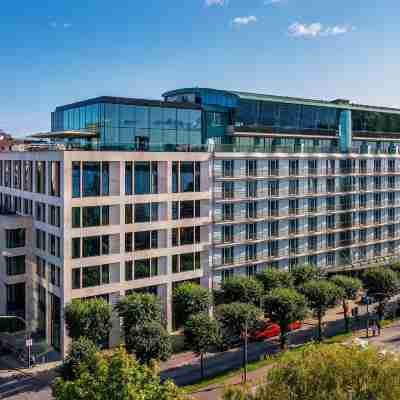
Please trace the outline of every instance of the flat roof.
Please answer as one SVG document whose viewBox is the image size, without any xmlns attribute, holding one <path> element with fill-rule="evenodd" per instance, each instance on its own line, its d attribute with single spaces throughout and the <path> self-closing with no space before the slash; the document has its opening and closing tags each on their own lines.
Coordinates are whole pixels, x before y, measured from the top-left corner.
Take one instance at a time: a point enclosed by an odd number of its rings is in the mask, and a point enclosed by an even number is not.
<svg viewBox="0 0 400 400">
<path fill-rule="evenodd" d="M 228 95 L 234 95 L 241 99 L 264 101 L 271 101 L 295 104 L 311 105 L 325 107 L 343 109 L 380 112 L 400 114 L 400 108 L 381 106 L 375 106 L 352 103 L 351 101 L 343 99 L 335 99 L 331 101 L 327 100 L 295 97 L 256 93 L 252 92 L 221 90 L 212 88 L 196 87 L 186 88 L 172 90 L 164 93 L 163 96 L 172 96 L 177 94 L 192 93 L 198 93 L 206 91 Z"/>
<path fill-rule="evenodd" d="M 56 107 L 55 111 L 63 111 L 68 109 L 101 103 L 116 104 L 133 105 L 155 107 L 173 108 L 194 109 L 201 109 L 201 106 L 195 104 L 183 102 L 168 102 L 161 100 L 157 100 L 141 99 L 124 97 L 104 96 L 97 97 L 88 99 Z"/>
</svg>

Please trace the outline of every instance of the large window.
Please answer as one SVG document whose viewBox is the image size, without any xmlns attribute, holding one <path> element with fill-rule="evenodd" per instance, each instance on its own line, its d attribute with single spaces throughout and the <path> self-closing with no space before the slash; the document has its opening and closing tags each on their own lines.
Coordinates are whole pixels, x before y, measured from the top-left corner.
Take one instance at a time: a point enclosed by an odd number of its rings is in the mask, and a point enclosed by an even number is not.
<svg viewBox="0 0 400 400">
<path fill-rule="evenodd" d="M 158 231 L 146 231 L 144 232 L 136 232 L 135 235 L 135 250 L 137 251 L 158 248 Z"/>
<path fill-rule="evenodd" d="M 50 196 L 60 196 L 60 181 L 61 177 L 60 172 L 60 162 L 58 161 L 53 161 L 49 162 L 49 192 Z"/>
<path fill-rule="evenodd" d="M 85 288 L 98 286 L 110 283 L 110 268 L 108 264 L 86 267 L 79 269 L 72 269 L 72 281 L 73 289 Z"/>
<path fill-rule="evenodd" d="M 25 229 L 23 228 L 18 228 L 20 229 L 6 230 L 6 248 L 15 248 L 24 247 L 25 245 L 26 238 L 25 237 Z"/>
<path fill-rule="evenodd" d="M 172 255 L 172 263 L 173 273 L 188 272 L 197 270 L 201 268 L 201 252 L 197 252 L 193 253 L 190 253 L 178 255 Z"/>
<path fill-rule="evenodd" d="M 182 219 L 186 219 L 199 218 L 201 213 L 201 203 L 199 199 L 194 201 L 182 201 L 180 202 L 176 201 L 172 202 L 172 218 L 175 220 Z"/>
<path fill-rule="evenodd" d="M 137 223 L 153 222 L 158 221 L 158 213 L 159 203 L 138 203 L 140 204 L 135 204 L 135 209 L 134 222 Z M 126 222 L 128 223 L 132 223 L 132 221 L 130 222 Z"/>
<path fill-rule="evenodd" d="M 80 162 L 74 161 L 76 162 L 72 162 L 72 197 L 75 198 L 79 198 L 81 195 L 81 169 Z"/>
<path fill-rule="evenodd" d="M 36 181 L 36 193 L 38 193 L 45 194 L 46 190 L 46 162 L 42 161 L 38 161 L 34 163 L 36 164 L 35 165 L 36 175 L 35 173 Z"/>
<path fill-rule="evenodd" d="M 173 191 L 174 193 L 183 192 L 200 192 L 200 162 L 173 162 L 172 169 L 172 179 Z"/>
<path fill-rule="evenodd" d="M 105 235 L 101 236 L 94 236 L 90 237 L 78 238 L 72 238 L 72 258 L 77 258 L 84 257 L 94 257 L 102 255 L 106 255 L 110 253 L 110 239 L 109 235 Z M 81 241 L 82 243 L 82 254 L 81 251 Z"/>
<path fill-rule="evenodd" d="M 135 280 L 146 279 L 159 275 L 158 260 L 157 258 L 151 258 L 153 259 L 136 260 L 134 263 L 134 271 L 132 275 Z M 130 266 L 128 261 L 128 263 L 128 269 Z M 128 275 L 129 277 L 129 272 Z"/>
<path fill-rule="evenodd" d="M 172 229 L 172 246 L 176 247 L 177 246 L 189 245 L 197 243 L 200 243 L 201 239 L 200 232 L 200 227 L 199 226 L 195 227 L 175 228 Z"/>
<path fill-rule="evenodd" d="M 154 194 L 158 193 L 158 167 L 157 162 L 134 162 L 134 168 L 135 194 Z"/>
<path fill-rule="evenodd" d="M 83 196 L 86 197 L 100 196 L 100 192 L 101 188 L 100 184 L 101 182 L 101 162 L 83 162 Z"/>
<path fill-rule="evenodd" d="M 369 111 L 365 111 L 353 110 L 352 115 L 353 131 L 370 132 L 381 132 L 396 133 L 400 133 L 400 115 L 396 114 Z"/>
<path fill-rule="evenodd" d="M 25 263 L 25 255 L 20 255 L 22 256 L 9 257 L 5 257 L 6 263 L 6 269 L 7 275 L 13 276 L 14 275 L 25 274 L 26 270 Z"/>
</svg>

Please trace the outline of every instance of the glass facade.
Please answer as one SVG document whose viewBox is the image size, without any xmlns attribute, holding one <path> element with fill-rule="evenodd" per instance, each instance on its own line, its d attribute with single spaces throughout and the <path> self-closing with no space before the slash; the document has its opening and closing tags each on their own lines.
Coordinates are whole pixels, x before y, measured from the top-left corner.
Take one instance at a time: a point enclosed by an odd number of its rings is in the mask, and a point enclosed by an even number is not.
<svg viewBox="0 0 400 400">
<path fill-rule="evenodd" d="M 339 128 L 339 120 L 340 110 L 333 107 L 320 107 L 312 105 L 305 105 L 299 104 L 256 100 L 240 99 L 238 109 L 236 115 L 236 126 L 268 128 L 289 131 L 294 130 L 298 131 L 307 130 L 337 132 Z"/>
<path fill-rule="evenodd" d="M 394 133 L 400 133 L 400 114 L 386 113 L 380 112 L 364 111 L 352 110 L 352 119 L 353 131 L 361 132 Z"/>
<path fill-rule="evenodd" d="M 201 124 L 202 114 L 201 110 L 185 108 L 171 107 L 150 105 L 123 104 L 102 102 L 97 103 L 65 108 L 58 108 L 52 115 L 52 131 L 73 130 L 86 130 L 99 133 L 101 144 L 110 145 L 120 144 L 133 145 L 145 138 L 142 142 L 152 145 L 166 145 L 187 144 L 198 145 L 202 143 L 201 133 Z"/>
</svg>

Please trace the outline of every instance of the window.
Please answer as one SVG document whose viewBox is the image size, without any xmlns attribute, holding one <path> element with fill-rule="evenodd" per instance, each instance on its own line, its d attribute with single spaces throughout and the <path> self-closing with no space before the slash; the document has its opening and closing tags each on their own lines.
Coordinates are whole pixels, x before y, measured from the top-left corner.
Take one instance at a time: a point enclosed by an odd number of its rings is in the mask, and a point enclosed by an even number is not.
<svg viewBox="0 0 400 400">
<path fill-rule="evenodd" d="M 49 195 L 52 196 L 60 196 L 60 178 L 61 180 L 60 171 L 60 162 L 58 161 L 50 161 L 49 164 Z"/>
<path fill-rule="evenodd" d="M 36 256 L 36 268 L 37 266 L 36 272 L 38 276 L 44 279 L 46 279 L 46 261 L 40 257 L 38 256 Z"/>
<path fill-rule="evenodd" d="M 35 202 L 35 217 L 37 221 L 41 222 L 46 223 L 46 204 L 39 202 Z"/>
<path fill-rule="evenodd" d="M 175 228 L 172 229 L 172 246 L 176 247 L 177 246 L 189 245 L 191 244 L 200 243 L 200 228 L 198 225 L 197 227 Z"/>
<path fill-rule="evenodd" d="M 83 197 L 91 197 L 100 196 L 101 192 L 101 162 L 83 162 Z"/>
<path fill-rule="evenodd" d="M 226 269 L 221 272 L 221 278 L 222 282 L 224 282 L 230 279 L 234 276 L 234 270 L 232 269 Z"/>
<path fill-rule="evenodd" d="M 73 259 L 80 258 L 81 256 L 81 238 L 73 238 L 72 241 L 72 257 Z"/>
<path fill-rule="evenodd" d="M 33 210 L 33 201 L 28 199 L 24 199 L 23 204 L 24 202 L 24 214 L 26 215 L 30 215 L 31 217 Z"/>
<path fill-rule="evenodd" d="M 135 280 L 146 279 L 159 275 L 158 264 L 158 259 L 156 258 L 151 258 L 153 259 L 135 260 L 134 267 L 134 278 Z"/>
<path fill-rule="evenodd" d="M 132 224 L 133 222 L 133 205 L 131 204 L 126 204 L 125 207 L 125 224 Z"/>
<path fill-rule="evenodd" d="M 32 192 L 33 172 L 33 162 L 31 161 L 24 161 L 23 164 L 23 187 L 24 191 Z"/>
<path fill-rule="evenodd" d="M 224 203 L 223 206 L 223 217 L 224 221 L 233 221 L 234 217 L 234 204 L 230 203 Z"/>
<path fill-rule="evenodd" d="M 74 268 L 76 269 L 72 269 L 72 289 L 80 289 L 81 287 L 81 269 L 79 268 Z"/>
<path fill-rule="evenodd" d="M 158 166 L 157 162 L 135 162 L 134 165 L 135 194 L 154 194 L 158 193 Z"/>
<path fill-rule="evenodd" d="M 81 208 L 79 207 L 73 207 L 72 210 L 72 228 L 80 228 L 81 226 Z"/>
<path fill-rule="evenodd" d="M 25 247 L 25 240 L 26 240 L 25 236 L 26 236 L 24 228 L 20 228 L 18 229 L 8 230 L 7 228 L 6 233 L 6 248 L 10 249 L 13 248 Z"/>
<path fill-rule="evenodd" d="M 135 250 L 137 251 L 158 248 L 158 231 L 147 231 L 143 232 L 135 232 Z"/>
<path fill-rule="evenodd" d="M 234 160 L 223 160 L 223 166 L 222 164 L 223 170 L 223 176 L 226 177 L 233 177 L 234 175 Z"/>
<path fill-rule="evenodd" d="M 50 252 L 50 254 L 54 256 L 59 257 L 61 256 L 60 239 L 60 238 L 52 234 L 49 234 Z"/>
<path fill-rule="evenodd" d="M 25 255 L 20 255 L 22 256 L 9 257 L 5 257 L 6 263 L 6 267 L 7 275 L 11 276 L 16 275 L 25 274 L 26 270 L 25 263 Z"/>
<path fill-rule="evenodd" d="M 35 161 L 35 165 L 36 175 L 35 173 L 36 179 L 36 193 L 46 194 L 46 163 L 43 161 L 37 161 L 36 163 Z"/>
<path fill-rule="evenodd" d="M 176 201 L 172 203 L 172 216 L 173 220 L 184 219 L 200 218 L 201 205 L 200 200 L 196 200 L 194 201 L 182 201 L 180 202 Z"/>
<path fill-rule="evenodd" d="M 223 228 L 223 242 L 226 243 L 233 242 L 234 234 L 234 229 L 232 225 L 224 225 Z"/>
<path fill-rule="evenodd" d="M 133 250 L 133 233 L 129 232 L 125 234 L 125 252 L 132 252 Z"/>
<path fill-rule="evenodd" d="M 174 162 L 173 161 L 172 172 L 173 193 L 184 192 L 200 192 L 200 162 L 176 162 L 178 161 Z"/>
<path fill-rule="evenodd" d="M 82 287 L 85 288 L 91 287 L 98 286 L 101 284 L 101 270 L 100 266 L 90 266 L 92 267 L 88 267 L 82 268 Z"/>
<path fill-rule="evenodd" d="M 135 223 L 139 223 L 152 222 L 158 221 L 158 213 L 159 203 L 144 203 L 140 204 L 135 204 Z"/>
<path fill-rule="evenodd" d="M 51 205 L 49 205 L 49 224 L 53 226 L 60 227 L 61 221 L 61 216 L 60 207 Z"/>
<path fill-rule="evenodd" d="M 109 253 L 109 249 L 108 242 L 109 236 L 105 235 L 106 236 L 100 236 L 86 237 L 82 239 L 83 257 L 93 257 L 98 256 Z"/>
<path fill-rule="evenodd" d="M 60 287 L 61 281 L 61 271 L 60 267 L 53 264 L 50 264 L 50 283 L 55 286 Z"/>
<path fill-rule="evenodd" d="M 233 264 L 234 254 L 233 247 L 227 247 L 222 249 L 222 264 L 225 265 Z"/>
<path fill-rule="evenodd" d="M 72 196 L 73 198 L 77 198 L 81 197 L 81 168 L 80 163 L 79 161 L 75 161 L 73 162 L 72 163 Z"/>
<path fill-rule="evenodd" d="M 308 231 L 310 232 L 314 232 L 318 231 L 318 218 L 316 217 L 312 217 L 308 218 Z"/>
<path fill-rule="evenodd" d="M 125 162 L 125 194 L 128 195 L 132 195 L 133 193 L 133 162 Z"/>
<path fill-rule="evenodd" d="M 128 281 L 132 281 L 133 279 L 134 274 L 133 271 L 133 261 L 126 261 L 125 264 L 125 280 Z"/>
<path fill-rule="evenodd" d="M 173 273 L 189 272 L 197 270 L 201 268 L 201 257 L 199 252 L 194 253 L 190 253 L 178 255 L 173 255 Z"/>
<path fill-rule="evenodd" d="M 46 232 L 39 229 L 36 229 L 36 248 L 43 251 L 46 251 Z"/>
</svg>

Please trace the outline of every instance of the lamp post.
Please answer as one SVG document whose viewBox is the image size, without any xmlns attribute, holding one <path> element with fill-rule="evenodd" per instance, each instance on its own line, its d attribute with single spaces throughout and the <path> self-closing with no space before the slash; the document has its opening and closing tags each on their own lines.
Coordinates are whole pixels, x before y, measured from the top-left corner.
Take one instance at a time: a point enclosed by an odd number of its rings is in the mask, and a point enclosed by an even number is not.
<svg viewBox="0 0 400 400">
<path fill-rule="evenodd" d="M 31 368 L 31 354 L 32 340 L 30 330 L 28 329 L 28 325 L 27 321 L 23 318 L 19 316 L 13 315 L 6 315 L 4 316 L 0 316 L 0 319 L 15 319 L 23 322 L 25 326 L 25 332 L 26 338 L 25 345 L 28 349 L 28 368 Z"/>
</svg>

